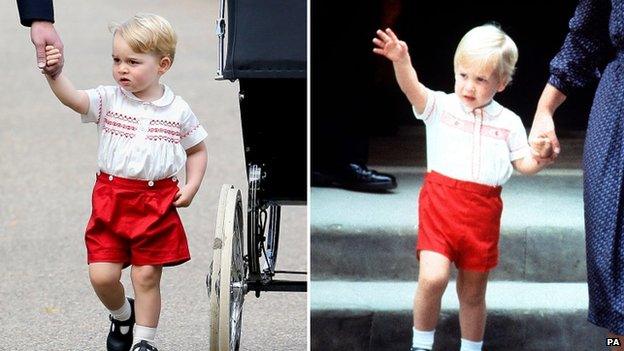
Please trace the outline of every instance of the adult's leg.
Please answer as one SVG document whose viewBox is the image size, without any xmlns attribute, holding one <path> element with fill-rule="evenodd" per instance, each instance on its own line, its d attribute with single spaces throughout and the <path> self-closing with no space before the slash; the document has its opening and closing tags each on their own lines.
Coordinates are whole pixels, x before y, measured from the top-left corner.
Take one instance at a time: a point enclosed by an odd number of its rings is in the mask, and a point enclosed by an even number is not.
<svg viewBox="0 0 624 351">
<path fill-rule="evenodd" d="M 435 329 L 437 323 L 441 305 L 441 298 L 445 290 L 449 280 L 450 270 L 450 260 L 445 256 L 439 253 L 431 251 L 424 250 L 420 252 L 420 258 L 418 284 L 414 299 L 413 308 L 413 324 L 415 329 L 422 331 L 429 331 Z"/>
<path fill-rule="evenodd" d="M 123 265 L 120 263 L 98 262 L 89 264 L 89 275 L 92 286 L 101 302 L 102 302 L 108 310 L 116 310 L 122 307 L 126 301 L 124 288 L 120 281 Z"/>
<path fill-rule="evenodd" d="M 617 334 L 624 334 L 624 318 L 622 318 L 624 289 L 624 204 L 624 165 L 618 161 L 624 159 L 624 146 L 621 142 L 624 138 L 624 104 L 621 100 L 622 83 L 619 72 L 619 65 L 608 65 L 599 84 L 590 117 L 584 146 L 583 165 L 583 180 L 587 265 L 587 274 L 589 297 L 588 321 Z"/>
<path fill-rule="evenodd" d="M 155 328 L 158 324 L 161 307 L 160 283 L 162 272 L 162 266 L 133 266 L 131 272 L 131 277 L 135 294 L 135 306 L 136 324 L 145 327 Z"/>
<path fill-rule="evenodd" d="M 471 341 L 482 341 L 484 334 L 486 318 L 486 309 L 485 296 L 488 276 L 489 272 L 468 271 L 460 269 L 458 275 L 456 287 L 458 296 L 460 303 L 459 318 L 462 338 Z"/>
</svg>

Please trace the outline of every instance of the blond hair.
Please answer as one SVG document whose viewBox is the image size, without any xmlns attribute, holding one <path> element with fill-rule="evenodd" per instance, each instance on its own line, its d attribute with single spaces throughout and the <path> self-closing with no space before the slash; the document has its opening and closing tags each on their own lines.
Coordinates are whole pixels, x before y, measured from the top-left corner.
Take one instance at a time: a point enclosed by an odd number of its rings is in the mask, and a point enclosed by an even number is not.
<svg viewBox="0 0 624 351">
<path fill-rule="evenodd" d="M 159 15 L 147 13 L 137 13 L 132 18 L 121 24 L 112 23 L 109 27 L 113 35 L 118 34 L 126 41 L 132 50 L 138 53 L 146 53 L 155 54 L 164 57 L 169 57 L 173 63 L 175 54 L 175 50 L 177 42 L 177 36 L 170 23 L 165 19 Z"/>
<path fill-rule="evenodd" d="M 470 64 L 474 64 L 484 67 L 493 68 L 499 80 L 507 83 L 511 82 L 518 56 L 518 50 L 516 45 L 512 39 L 496 25 L 492 24 L 487 24 L 473 28 L 464 35 L 457 47 L 454 57 L 454 66 L 456 70 L 459 64 L 463 63 Z"/>
</svg>

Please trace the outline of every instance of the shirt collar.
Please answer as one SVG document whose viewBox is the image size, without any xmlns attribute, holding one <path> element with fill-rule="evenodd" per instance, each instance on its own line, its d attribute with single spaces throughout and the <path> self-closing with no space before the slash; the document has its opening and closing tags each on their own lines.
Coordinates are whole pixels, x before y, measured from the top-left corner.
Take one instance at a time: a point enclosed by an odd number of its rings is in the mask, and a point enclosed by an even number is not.
<svg viewBox="0 0 624 351">
<path fill-rule="evenodd" d="M 119 88 L 126 97 L 131 100 L 137 102 L 147 104 L 151 104 L 158 107 L 164 107 L 171 104 L 175 100 L 175 96 L 170 88 L 164 84 L 160 85 L 165 89 L 163 95 L 159 99 L 150 102 L 142 100 L 132 93 L 126 90 L 119 86 Z"/>
<path fill-rule="evenodd" d="M 494 100 L 493 99 L 490 103 L 483 107 L 482 108 L 482 109 L 484 113 L 484 117 L 494 118 L 498 116 L 502 112 L 503 108 L 504 107 Z M 468 108 L 462 103 L 461 102 L 457 96 L 456 97 L 457 101 L 460 105 L 463 112 L 467 114 L 472 114 L 473 110 L 472 110 Z"/>
</svg>

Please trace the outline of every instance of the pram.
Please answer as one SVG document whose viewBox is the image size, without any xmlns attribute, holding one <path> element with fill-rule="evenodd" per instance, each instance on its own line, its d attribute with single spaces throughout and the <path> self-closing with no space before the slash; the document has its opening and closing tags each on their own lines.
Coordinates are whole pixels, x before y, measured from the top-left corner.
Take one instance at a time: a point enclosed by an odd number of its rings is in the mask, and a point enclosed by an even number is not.
<svg viewBox="0 0 624 351">
<path fill-rule="evenodd" d="M 247 166 L 248 194 L 247 207 L 243 206 L 241 192 L 234 185 L 224 184 L 221 189 L 216 223 L 212 263 L 206 280 L 211 309 L 210 350 L 239 350 L 244 295 L 253 291 L 258 298 L 262 291 L 282 291 L 307 292 L 307 281 L 280 280 L 275 278 L 279 273 L 303 274 L 307 272 L 280 271 L 276 269 L 280 232 L 280 214 L 282 205 L 306 205 L 307 201 L 306 42 L 306 0 L 231 0 L 227 2 L 227 56 L 224 52 L 226 27 L 225 17 L 225 0 L 221 0 L 220 17 L 217 21 L 217 35 L 219 39 L 219 54 L 216 80 L 239 81 L 240 88 L 239 97 L 245 156 Z"/>
</svg>

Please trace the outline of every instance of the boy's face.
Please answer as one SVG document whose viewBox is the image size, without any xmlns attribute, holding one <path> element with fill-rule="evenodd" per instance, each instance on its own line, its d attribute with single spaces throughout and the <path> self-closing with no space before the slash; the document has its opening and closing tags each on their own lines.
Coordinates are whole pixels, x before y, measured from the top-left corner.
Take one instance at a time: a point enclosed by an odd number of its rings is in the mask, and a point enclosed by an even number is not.
<svg viewBox="0 0 624 351">
<path fill-rule="evenodd" d="M 142 94 L 152 89 L 159 88 L 159 77 L 167 70 L 169 65 L 163 67 L 162 62 L 165 58 L 160 59 L 156 56 L 152 54 L 140 53 L 135 52 L 119 34 L 114 34 L 113 49 L 112 55 L 113 59 L 113 76 L 116 82 L 126 90 L 133 93 L 140 98 Z"/>
<path fill-rule="evenodd" d="M 464 105 L 471 110 L 484 106 L 490 103 L 495 94 L 504 90 L 506 82 L 499 79 L 493 67 L 484 67 L 468 63 L 459 63 L 455 69 L 455 93 Z"/>
</svg>

